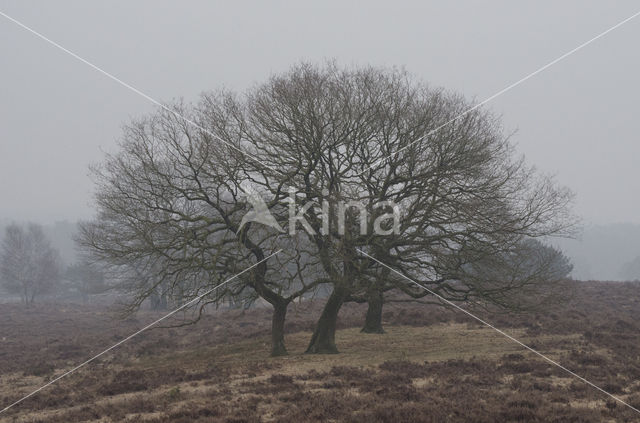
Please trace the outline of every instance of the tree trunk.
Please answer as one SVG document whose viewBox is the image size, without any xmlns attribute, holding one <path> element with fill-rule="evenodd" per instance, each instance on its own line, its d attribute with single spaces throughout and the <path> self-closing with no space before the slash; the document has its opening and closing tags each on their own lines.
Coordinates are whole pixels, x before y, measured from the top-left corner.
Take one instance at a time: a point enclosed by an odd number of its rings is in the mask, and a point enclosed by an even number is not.
<svg viewBox="0 0 640 423">
<path fill-rule="evenodd" d="M 361 331 L 364 333 L 375 333 L 380 334 L 384 333 L 382 325 L 383 295 L 382 290 L 377 287 L 373 287 L 367 294 L 368 309 L 366 314 L 364 326 Z"/>
<path fill-rule="evenodd" d="M 346 289 L 334 287 L 333 291 L 329 297 L 326 303 L 322 313 L 317 323 L 308 347 L 305 353 L 328 354 L 337 354 L 338 352 L 335 342 L 335 335 L 338 313 L 348 293 Z"/>
<path fill-rule="evenodd" d="M 274 309 L 272 319 L 272 345 L 271 356 L 283 356 L 288 354 L 285 346 L 284 337 L 284 328 L 286 315 L 287 311 L 288 303 L 279 303 L 273 305 Z"/>
</svg>

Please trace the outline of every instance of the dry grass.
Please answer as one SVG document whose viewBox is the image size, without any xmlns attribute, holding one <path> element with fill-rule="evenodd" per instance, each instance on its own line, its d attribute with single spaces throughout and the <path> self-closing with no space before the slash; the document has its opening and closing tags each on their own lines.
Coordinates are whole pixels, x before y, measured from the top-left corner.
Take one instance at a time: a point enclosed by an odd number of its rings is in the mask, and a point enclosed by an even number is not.
<svg viewBox="0 0 640 423">
<path fill-rule="evenodd" d="M 340 355 L 303 355 L 317 307 L 292 315 L 286 342 L 290 356 L 268 358 L 268 309 L 245 313 L 229 312 L 216 315 L 194 327 L 149 332 L 1 415 L 0 422 L 32 422 L 111 421 L 142 422 L 362 421 L 470 421 L 483 422 L 508 421 L 638 421 L 636 414 L 488 328 L 466 321 L 447 311 L 414 305 L 407 307 L 388 307 L 385 317 L 387 334 L 375 335 L 359 333 L 362 307 L 350 306 L 345 309 L 337 339 Z M 579 297 L 563 309 L 541 315 L 494 317 L 492 321 L 512 335 L 636 406 L 640 406 L 640 328 L 634 319 L 640 312 L 640 296 L 634 285 L 585 285 L 599 295 Z M 122 322 L 109 319 L 109 315 L 88 309 L 44 307 L 34 314 L 13 306 L 4 305 L 0 349 L 0 402 L 4 405 L 35 388 L 156 316 L 142 313 L 137 320 Z"/>
</svg>

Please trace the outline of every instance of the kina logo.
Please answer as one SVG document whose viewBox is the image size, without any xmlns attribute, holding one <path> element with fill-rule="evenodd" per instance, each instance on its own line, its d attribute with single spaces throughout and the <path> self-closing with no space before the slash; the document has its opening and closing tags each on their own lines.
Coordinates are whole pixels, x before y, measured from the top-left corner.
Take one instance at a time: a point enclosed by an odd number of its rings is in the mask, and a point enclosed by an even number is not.
<svg viewBox="0 0 640 423">
<path fill-rule="evenodd" d="M 245 186 L 240 188 L 245 193 L 248 203 L 252 205 L 252 210 L 248 211 L 241 220 L 238 232 L 244 227 L 244 225 L 250 222 L 256 222 L 273 228 L 281 232 L 286 232 L 277 221 L 268 208 L 267 205 L 259 193 L 258 193 L 249 186 Z"/>
</svg>

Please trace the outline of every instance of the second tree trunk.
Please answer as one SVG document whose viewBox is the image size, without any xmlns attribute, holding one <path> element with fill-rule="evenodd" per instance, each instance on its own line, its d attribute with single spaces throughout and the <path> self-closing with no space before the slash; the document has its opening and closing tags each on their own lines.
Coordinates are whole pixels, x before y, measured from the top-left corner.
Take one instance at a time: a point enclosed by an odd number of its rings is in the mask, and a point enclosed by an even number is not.
<svg viewBox="0 0 640 423">
<path fill-rule="evenodd" d="M 343 289 L 335 287 L 333 291 L 329 297 L 317 324 L 306 353 L 331 354 L 336 354 L 338 351 L 335 342 L 335 335 L 338 313 L 348 293 Z"/>
<path fill-rule="evenodd" d="M 383 295 L 382 290 L 377 288 L 372 288 L 367 294 L 368 309 L 366 314 L 364 327 L 362 328 L 361 332 L 368 333 L 376 333 L 380 334 L 384 332 L 382 325 Z"/>
</svg>

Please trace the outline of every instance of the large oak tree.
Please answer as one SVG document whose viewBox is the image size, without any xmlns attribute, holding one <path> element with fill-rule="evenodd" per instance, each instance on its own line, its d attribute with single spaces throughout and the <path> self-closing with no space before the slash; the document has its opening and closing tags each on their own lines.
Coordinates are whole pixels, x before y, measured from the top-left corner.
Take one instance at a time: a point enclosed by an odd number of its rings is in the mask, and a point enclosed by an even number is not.
<svg viewBox="0 0 640 423">
<path fill-rule="evenodd" d="M 353 295 L 377 296 L 387 282 L 417 297 L 425 292 L 406 284 L 406 280 L 392 277 L 379 260 L 449 300 L 487 303 L 509 307 L 514 294 L 525 289 L 531 294 L 545 292 L 558 278 L 543 272 L 511 273 L 512 278 L 492 278 L 490 272 L 468 272 L 491 263 L 502 266 L 502 274 L 508 262 L 497 258 L 520 254 L 528 239 L 569 235 L 575 221 L 570 213 L 571 193 L 524 163 L 515 153 L 497 118 L 467 101 L 459 95 L 425 85 L 401 71 L 373 68 L 341 69 L 331 64 L 323 67 L 303 64 L 260 85 L 248 95 L 241 136 L 247 148 L 269 167 L 254 168 L 255 183 L 275 197 L 283 183 L 295 187 L 300 204 L 313 203 L 319 206 L 305 208 L 305 217 L 312 231 L 305 231 L 333 287 L 308 348 L 308 352 L 337 352 L 334 340 L 337 315 L 342 304 Z M 396 231 L 391 220 L 380 226 L 378 218 L 390 208 L 375 208 L 378 203 L 398 206 L 400 217 Z M 348 208 L 343 231 L 339 224 L 339 203 L 364 204 L 365 212 L 358 208 Z M 329 202 L 330 228 L 323 225 L 327 211 L 318 205 Z M 364 212 L 365 230 L 360 226 Z M 362 250 L 377 260 L 363 256 Z"/>
<path fill-rule="evenodd" d="M 368 67 L 351 69 L 301 64 L 252 88 L 241 96 L 226 92 L 206 93 L 195 107 L 176 104 L 171 111 L 164 110 L 127 126 L 119 151 L 96 168 L 98 219 L 84 225 L 81 239 L 92 255 L 116 268 L 141 267 L 155 271 L 156 286 L 132 286 L 136 305 L 161 285 L 188 300 L 251 264 L 261 263 L 254 271 L 204 301 L 215 301 L 250 290 L 273 305 L 273 353 L 284 353 L 283 328 L 287 305 L 298 296 L 315 289 L 320 283 L 329 283 L 332 289 L 309 344 L 308 352 L 336 353 L 335 334 L 337 317 L 343 302 L 360 296 L 381 304 L 383 292 L 395 288 L 417 298 L 426 294 L 392 273 L 381 262 L 451 301 L 471 301 L 511 307 L 521 291 L 534 296 L 551 288 L 556 279 L 541 271 L 516 272 L 517 261 L 530 239 L 569 234 L 574 221 L 570 213 L 571 193 L 518 159 L 497 118 L 454 93 L 432 88 L 401 71 Z M 251 211 L 243 195 L 248 190 L 259 194 L 275 218 L 289 233 L 245 219 Z M 513 277 L 495 278 L 494 268 Z M 284 250 L 267 262 L 260 262 L 278 249 Z"/>
</svg>

